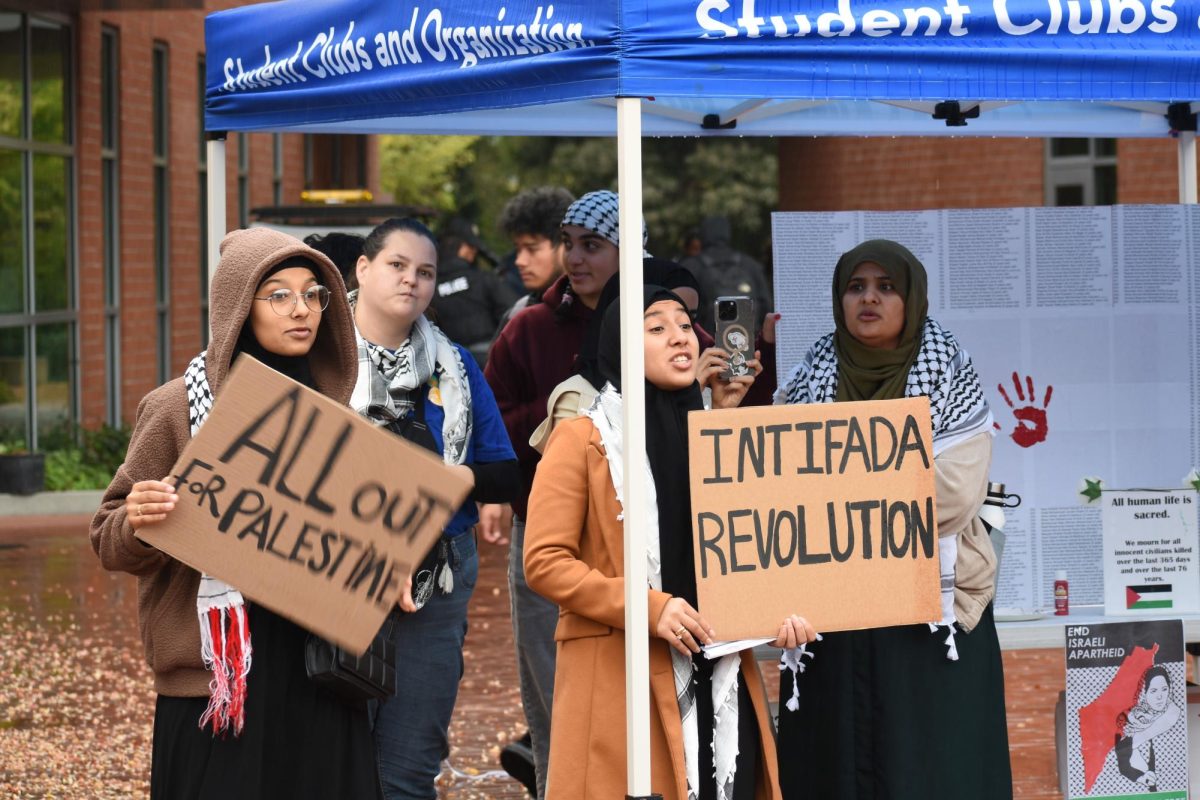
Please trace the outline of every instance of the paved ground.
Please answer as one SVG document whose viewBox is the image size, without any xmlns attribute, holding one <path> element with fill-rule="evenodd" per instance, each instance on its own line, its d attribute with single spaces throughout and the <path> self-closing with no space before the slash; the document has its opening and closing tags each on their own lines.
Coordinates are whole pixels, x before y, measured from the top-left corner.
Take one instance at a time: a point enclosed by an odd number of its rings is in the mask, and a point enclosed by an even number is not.
<svg viewBox="0 0 1200 800">
<path fill-rule="evenodd" d="M 0 796 L 19 798 L 143 798 L 147 792 L 153 694 L 137 636 L 134 578 L 103 572 L 86 543 L 86 518 L 16 518 L 0 519 Z M 446 799 L 493 798 L 514 800 L 526 796 L 522 788 L 498 771 L 498 748 L 523 730 L 509 625 L 503 552 L 484 550 L 465 655 L 466 671 L 451 732 L 452 754 L 441 781 L 441 796 Z M 1058 798 L 1053 757 L 1053 700 L 1064 684 L 1061 651 L 1027 651 L 1005 655 L 1010 740 L 1017 798 Z M 772 667 L 767 682 L 777 684 Z"/>
</svg>

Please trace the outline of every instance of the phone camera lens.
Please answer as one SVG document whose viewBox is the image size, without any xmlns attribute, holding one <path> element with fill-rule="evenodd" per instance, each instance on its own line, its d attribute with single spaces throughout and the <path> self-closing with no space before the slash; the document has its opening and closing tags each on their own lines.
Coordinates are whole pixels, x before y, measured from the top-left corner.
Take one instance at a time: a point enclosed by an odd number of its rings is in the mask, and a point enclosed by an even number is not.
<svg viewBox="0 0 1200 800">
<path fill-rule="evenodd" d="M 721 301 L 718 305 L 718 318 L 723 321 L 731 321 L 737 319 L 737 310 L 736 303 L 732 301 Z"/>
</svg>

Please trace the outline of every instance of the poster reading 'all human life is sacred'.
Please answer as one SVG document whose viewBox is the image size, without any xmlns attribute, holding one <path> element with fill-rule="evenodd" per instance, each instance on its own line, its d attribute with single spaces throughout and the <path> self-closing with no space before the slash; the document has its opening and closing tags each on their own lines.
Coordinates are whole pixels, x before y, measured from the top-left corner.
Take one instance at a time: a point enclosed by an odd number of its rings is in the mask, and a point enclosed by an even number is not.
<svg viewBox="0 0 1200 800">
<path fill-rule="evenodd" d="M 1159 800 L 1187 800 L 1188 776 L 1185 670 L 1182 621 L 1138 621 L 1093 625 L 1074 625 L 1066 627 L 1068 798 L 1141 798 Z"/>
</svg>

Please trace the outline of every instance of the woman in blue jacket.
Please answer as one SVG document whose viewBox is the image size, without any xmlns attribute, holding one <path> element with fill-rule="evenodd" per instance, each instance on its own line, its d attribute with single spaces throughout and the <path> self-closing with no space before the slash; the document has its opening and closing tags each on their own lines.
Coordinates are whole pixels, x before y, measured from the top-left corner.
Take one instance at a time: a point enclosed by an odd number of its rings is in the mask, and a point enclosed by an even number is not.
<svg viewBox="0 0 1200 800">
<path fill-rule="evenodd" d="M 437 798 L 434 781 L 449 750 L 448 728 L 463 670 L 462 652 L 467 626 L 467 606 L 479 572 L 474 527 L 478 520 L 476 503 L 509 503 L 519 493 L 521 473 L 493 396 L 472 356 L 425 317 L 437 284 L 437 246 L 427 227 L 413 219 L 391 219 L 376 227 L 367 238 L 356 269 L 359 288 L 350 295 L 357 332 L 360 371 L 350 404 L 360 413 L 441 455 L 446 465 L 472 481 L 473 493 L 448 523 L 437 546 L 409 582 L 400 602 L 401 614 L 396 629 L 399 695 L 380 705 L 375 718 L 375 738 L 382 782 L 386 798 Z"/>
</svg>

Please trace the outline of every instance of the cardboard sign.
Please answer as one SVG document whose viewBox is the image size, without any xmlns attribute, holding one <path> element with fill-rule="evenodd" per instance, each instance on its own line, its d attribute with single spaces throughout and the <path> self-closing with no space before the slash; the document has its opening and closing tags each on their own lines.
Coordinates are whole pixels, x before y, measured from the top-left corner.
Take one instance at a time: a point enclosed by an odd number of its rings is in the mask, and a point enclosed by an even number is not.
<svg viewBox="0 0 1200 800">
<path fill-rule="evenodd" d="M 781 621 L 791 614 L 802 614 L 821 632 L 940 620 L 938 543 L 930 413 L 926 397 L 898 400 L 766 407 L 697 412 L 689 416 L 690 466 L 693 528 L 699 609 L 722 640 L 775 636 Z"/>
<path fill-rule="evenodd" d="M 396 600 L 407 577 L 432 546 L 471 488 L 432 453 L 372 424 L 349 409 L 243 355 L 234 365 L 209 415 L 172 470 L 180 501 L 165 522 L 140 529 L 139 538 L 194 568 L 225 581 L 253 600 L 355 653 L 364 652 Z"/>
<path fill-rule="evenodd" d="M 1156 614 L 1200 611 L 1200 562 L 1196 492 L 1190 488 L 1171 491 L 1137 490 L 1105 492 L 1103 496 L 1102 520 L 1104 549 L 1104 595 L 1106 615 Z"/>
<path fill-rule="evenodd" d="M 1188 795 L 1188 723 L 1182 622 L 1178 621 L 1142 621 L 1066 626 L 1066 725 L 1068 798 L 1157 798 L 1161 800 L 1184 800 Z"/>
</svg>

